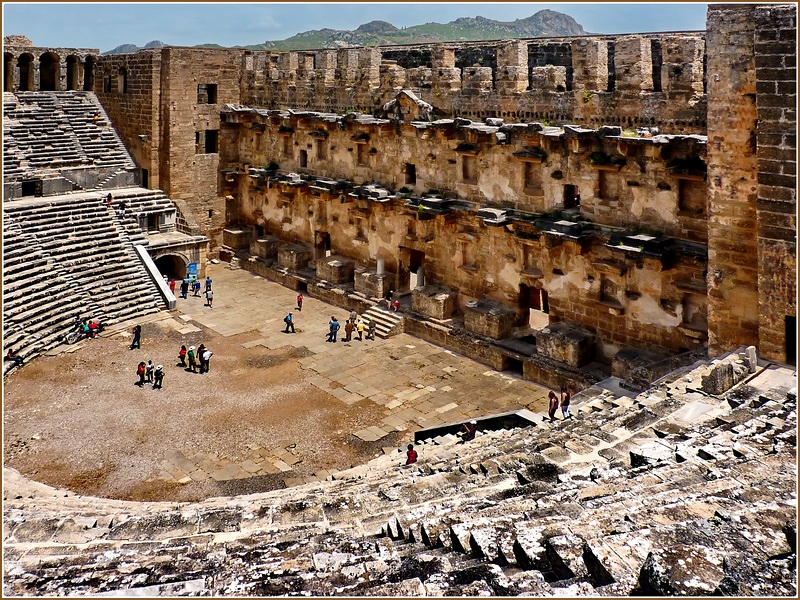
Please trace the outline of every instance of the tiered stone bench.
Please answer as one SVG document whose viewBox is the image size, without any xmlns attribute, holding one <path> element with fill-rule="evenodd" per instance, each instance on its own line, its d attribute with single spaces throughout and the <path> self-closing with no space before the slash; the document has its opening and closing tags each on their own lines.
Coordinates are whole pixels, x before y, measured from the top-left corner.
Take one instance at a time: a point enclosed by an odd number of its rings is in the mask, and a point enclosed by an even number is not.
<svg viewBox="0 0 800 600">
<path fill-rule="evenodd" d="M 101 193 L 83 194 L 7 202 L 3 205 L 4 253 L 3 278 L 6 300 L 4 307 L 4 335 L 6 347 L 13 347 L 24 359 L 54 346 L 71 327 L 74 315 L 89 316 L 109 324 L 159 310 L 162 303 L 158 290 L 146 274 L 133 250 L 133 244 L 146 241 L 133 211 L 139 202 L 146 209 L 170 202 L 160 193 L 134 188 L 120 194 L 133 208 L 122 221 L 114 208 L 108 208 Z"/>
<path fill-rule="evenodd" d="M 22 595 L 107 593 L 165 595 L 181 590 L 202 595 L 456 595 L 610 596 L 637 595 L 683 595 L 792 596 L 796 594 L 796 372 L 762 363 L 761 370 L 723 394 L 711 395 L 698 391 L 711 366 L 703 364 L 636 397 L 617 399 L 598 386 L 575 396 L 575 419 L 517 429 L 480 432 L 474 441 L 458 445 L 456 436 L 444 435 L 417 446 L 419 463 L 405 467 L 403 449 L 388 449 L 384 456 L 321 481 L 263 494 L 213 499 L 194 504 L 138 503 L 83 497 L 30 482 L 8 469 L 5 474 L 4 525 L 5 594 Z"/>
</svg>

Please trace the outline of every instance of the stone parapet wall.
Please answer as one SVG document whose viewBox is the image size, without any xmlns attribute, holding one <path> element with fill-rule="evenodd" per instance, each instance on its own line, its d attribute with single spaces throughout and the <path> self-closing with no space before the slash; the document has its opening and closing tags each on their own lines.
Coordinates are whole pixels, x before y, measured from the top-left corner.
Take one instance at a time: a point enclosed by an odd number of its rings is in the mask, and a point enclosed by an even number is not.
<svg viewBox="0 0 800 600">
<path fill-rule="evenodd" d="M 597 36 L 492 42 L 473 42 L 356 49 L 288 52 L 248 51 L 243 58 L 242 104 L 261 106 L 292 106 L 331 112 L 353 109 L 369 112 L 389 100 L 403 87 L 414 90 L 442 116 L 499 117 L 522 119 L 538 118 L 554 122 L 582 122 L 587 125 L 616 124 L 631 126 L 658 126 L 665 132 L 703 133 L 705 128 L 703 32 L 687 33 L 626 36 Z M 651 48 L 655 44 L 668 50 L 666 64 L 654 63 Z M 613 57 L 608 51 L 617 47 Z M 658 72 L 656 84 L 652 73 Z"/>
</svg>

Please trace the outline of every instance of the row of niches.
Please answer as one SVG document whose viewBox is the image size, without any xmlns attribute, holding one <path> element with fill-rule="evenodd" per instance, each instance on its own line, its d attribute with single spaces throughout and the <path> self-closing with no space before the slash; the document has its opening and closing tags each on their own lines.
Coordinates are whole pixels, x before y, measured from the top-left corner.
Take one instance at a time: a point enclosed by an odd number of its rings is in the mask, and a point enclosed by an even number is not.
<svg viewBox="0 0 800 600">
<path fill-rule="evenodd" d="M 602 224 L 616 226 L 641 225 L 695 242 L 704 242 L 708 192 L 706 180 L 705 140 L 696 136 L 669 139 L 636 137 L 636 131 L 613 131 L 622 135 L 599 137 L 597 131 L 581 130 L 574 134 L 549 126 L 531 134 L 522 127 L 508 131 L 500 144 L 496 133 L 501 129 L 480 124 L 458 128 L 453 126 L 419 128 L 403 125 L 398 132 L 393 124 L 344 122 L 342 129 L 335 123 L 319 123 L 307 116 L 290 118 L 270 117 L 264 121 L 265 131 L 255 131 L 241 116 L 238 124 L 223 123 L 223 127 L 238 126 L 237 160 L 254 166 L 273 165 L 270 170 L 361 183 L 375 181 L 392 192 L 418 197 L 433 189 L 478 204 L 539 214 L 566 209 L 577 209 L 581 215 Z M 258 194 L 260 185 L 247 186 Z M 224 147 L 220 156 L 231 156 Z"/>
<path fill-rule="evenodd" d="M 325 256 L 326 250 L 365 268 L 374 267 L 376 258 L 382 259 L 402 291 L 410 267 L 424 266 L 427 284 L 450 288 L 455 302 L 447 315 L 428 315 L 448 319 L 472 301 L 486 299 L 516 311 L 521 325 L 531 310 L 542 311 L 545 305 L 551 318 L 577 324 L 598 334 L 601 344 L 629 344 L 637 328 L 656 337 L 665 349 L 696 348 L 707 340 L 706 260 L 704 248 L 646 231 L 600 228 L 569 215 L 514 215 L 502 222 L 488 211 L 451 199 L 444 208 L 441 199 L 423 198 L 415 210 L 413 201 L 371 201 L 330 180 L 306 180 L 304 185 L 276 183 L 256 196 L 232 194 L 239 220 L 237 227 L 251 228 L 254 237 L 272 236 L 284 243 L 307 246 L 307 260 L 294 268 L 305 269 L 313 256 Z M 335 278 L 344 285 L 350 279 Z"/>
</svg>

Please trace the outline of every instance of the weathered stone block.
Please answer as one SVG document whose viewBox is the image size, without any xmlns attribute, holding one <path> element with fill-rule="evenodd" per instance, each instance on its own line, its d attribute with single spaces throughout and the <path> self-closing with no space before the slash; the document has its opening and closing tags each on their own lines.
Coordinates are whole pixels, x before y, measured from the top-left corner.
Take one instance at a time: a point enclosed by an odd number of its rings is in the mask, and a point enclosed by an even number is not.
<svg viewBox="0 0 800 600">
<path fill-rule="evenodd" d="M 307 267 L 313 255 L 312 250 L 305 246 L 297 244 L 290 244 L 280 248 L 278 254 L 278 261 L 280 266 L 292 270 L 300 270 Z"/>
<path fill-rule="evenodd" d="M 355 290 L 370 297 L 384 298 L 390 289 L 390 281 L 388 275 L 385 273 L 378 275 L 375 270 L 359 269 L 357 268 L 354 273 L 355 286 Z"/>
<path fill-rule="evenodd" d="M 275 259 L 278 255 L 278 249 L 280 245 L 280 239 L 276 236 L 264 236 L 251 243 L 251 254 L 266 259 Z"/>
<path fill-rule="evenodd" d="M 253 231 L 247 228 L 225 228 L 223 231 L 223 245 L 236 249 L 243 249 L 249 247 Z"/>
<path fill-rule="evenodd" d="M 623 348 L 613 357 L 612 364 L 612 376 L 627 379 L 642 370 L 646 371 L 649 366 L 668 358 L 667 353 L 659 353 L 639 348 Z"/>
<path fill-rule="evenodd" d="M 566 90 L 566 67 L 558 66 L 545 66 L 543 67 L 535 67 L 531 69 L 530 78 L 530 86 L 532 90 L 549 91 L 562 91 Z"/>
<path fill-rule="evenodd" d="M 475 302 L 467 302 L 464 311 L 464 323 L 466 329 L 478 334 L 495 339 L 501 339 L 507 337 L 514 326 L 517 316 L 514 310 L 499 303 L 482 300 Z"/>
<path fill-rule="evenodd" d="M 702 377 L 702 390 L 710 394 L 718 395 L 726 391 L 747 377 L 749 370 L 749 366 L 737 355 L 731 355 L 713 365 L 708 375 Z"/>
<path fill-rule="evenodd" d="M 554 323 L 541 330 L 537 336 L 537 345 L 538 353 L 558 361 L 566 363 L 574 367 L 578 367 L 588 363 L 593 359 L 594 355 L 595 338 L 594 334 L 564 323 Z"/>
<path fill-rule="evenodd" d="M 316 261 L 316 269 L 317 277 L 336 284 L 343 283 L 347 283 L 353 280 L 355 265 L 354 260 L 342 256 L 333 255 Z"/>
<path fill-rule="evenodd" d="M 451 317 L 455 309 L 457 294 L 456 292 L 444 286 L 438 285 L 426 285 L 428 286 L 419 287 L 412 290 L 412 308 L 416 311 L 430 317 L 438 319 L 447 319 Z"/>
</svg>

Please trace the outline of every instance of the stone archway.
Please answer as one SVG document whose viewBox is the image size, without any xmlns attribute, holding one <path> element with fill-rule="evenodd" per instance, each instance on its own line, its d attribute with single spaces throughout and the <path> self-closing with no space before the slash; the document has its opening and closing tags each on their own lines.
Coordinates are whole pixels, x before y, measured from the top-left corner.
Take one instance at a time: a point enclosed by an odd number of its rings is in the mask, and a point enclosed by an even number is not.
<svg viewBox="0 0 800 600">
<path fill-rule="evenodd" d="M 180 254 L 166 254 L 153 259 L 156 265 L 162 275 L 166 275 L 171 280 L 181 280 L 187 277 L 187 270 L 188 260 Z"/>
<path fill-rule="evenodd" d="M 39 91 L 56 91 L 59 89 L 60 77 L 60 60 L 57 54 L 49 52 L 42 54 L 39 60 L 40 66 L 40 78 Z"/>
<path fill-rule="evenodd" d="M 33 91 L 34 87 L 34 79 L 33 56 L 27 52 L 19 56 L 17 63 L 19 70 L 19 91 Z"/>
</svg>

